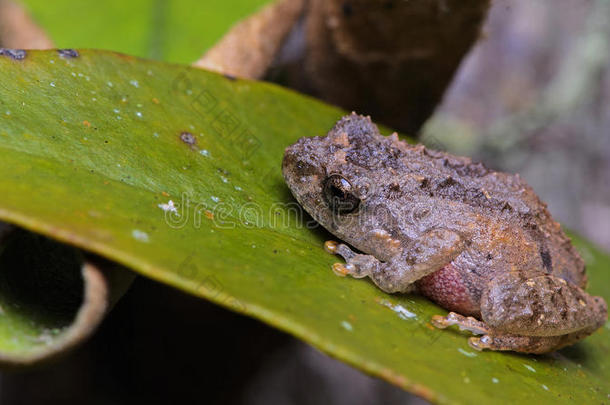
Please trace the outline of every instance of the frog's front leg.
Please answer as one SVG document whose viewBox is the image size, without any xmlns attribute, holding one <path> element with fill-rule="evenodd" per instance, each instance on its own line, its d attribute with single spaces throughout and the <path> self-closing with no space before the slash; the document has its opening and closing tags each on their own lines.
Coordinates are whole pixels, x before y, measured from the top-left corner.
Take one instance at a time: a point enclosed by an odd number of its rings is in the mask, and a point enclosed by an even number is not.
<svg viewBox="0 0 610 405">
<path fill-rule="evenodd" d="M 346 261 L 345 265 L 336 262 L 333 266 L 333 271 L 340 276 L 350 275 L 356 278 L 369 276 L 378 287 L 388 293 L 412 291 L 412 284 L 419 279 L 438 270 L 453 260 L 463 251 L 464 245 L 463 239 L 456 233 L 446 229 L 435 229 L 426 233 L 418 240 L 408 244 L 404 249 L 397 249 L 395 242 L 388 239 L 388 245 L 384 252 L 394 249 L 396 253 L 387 261 L 381 261 L 372 255 L 354 253 L 347 245 L 329 241 L 325 243 L 325 248 L 328 252 L 342 256 Z M 384 246 L 379 246 L 379 235 L 385 231 L 376 230 L 371 233 L 369 240 L 375 241 L 377 249 Z"/>
<path fill-rule="evenodd" d="M 340 263 L 334 263 L 332 269 L 335 274 L 342 277 L 349 275 L 355 278 L 361 278 L 372 275 L 383 263 L 371 255 L 359 254 L 352 251 L 347 245 L 333 241 L 326 241 L 324 245 L 325 250 L 330 253 L 340 255 L 346 262 L 346 264 Z"/>
<path fill-rule="evenodd" d="M 355 278 L 361 278 L 369 276 L 372 280 L 379 288 L 388 293 L 399 292 L 410 292 L 413 288 L 411 283 L 402 283 L 400 282 L 404 269 L 393 260 L 386 262 L 382 262 L 372 255 L 360 254 L 355 253 L 346 244 L 339 244 L 333 241 L 327 241 L 324 246 L 326 251 L 342 256 L 345 260 L 347 264 L 338 263 L 333 264 L 332 268 L 334 273 L 340 276 L 345 276 L 350 275 Z"/>
</svg>

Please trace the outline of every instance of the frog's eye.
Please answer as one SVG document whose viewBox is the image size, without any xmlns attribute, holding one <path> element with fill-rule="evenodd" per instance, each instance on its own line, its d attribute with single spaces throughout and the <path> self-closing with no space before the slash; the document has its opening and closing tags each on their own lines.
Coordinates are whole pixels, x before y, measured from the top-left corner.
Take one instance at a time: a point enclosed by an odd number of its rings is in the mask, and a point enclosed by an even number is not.
<svg viewBox="0 0 610 405">
<path fill-rule="evenodd" d="M 337 214 L 348 214 L 354 212 L 358 207 L 360 203 L 360 199 L 355 195 L 351 183 L 343 177 L 337 174 L 333 174 L 326 178 L 323 185 L 324 198 L 332 210 Z"/>
</svg>

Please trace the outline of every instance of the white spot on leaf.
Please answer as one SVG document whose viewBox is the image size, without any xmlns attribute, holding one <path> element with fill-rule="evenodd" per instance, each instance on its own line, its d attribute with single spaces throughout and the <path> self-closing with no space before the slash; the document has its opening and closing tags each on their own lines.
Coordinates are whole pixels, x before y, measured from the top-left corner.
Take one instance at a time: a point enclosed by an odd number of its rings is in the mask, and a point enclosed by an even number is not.
<svg viewBox="0 0 610 405">
<path fill-rule="evenodd" d="M 346 321 L 342 321 L 341 324 L 342 327 L 346 330 L 351 332 L 353 329 L 352 325 L 348 322 Z"/>
<path fill-rule="evenodd" d="M 530 371 L 535 373 L 537 371 L 534 368 L 529 365 L 525 364 L 524 363 L 524 367 Z"/>
<path fill-rule="evenodd" d="M 158 204 L 158 207 L 162 209 L 165 212 L 171 212 L 177 214 L 178 214 L 178 212 L 173 201 L 169 199 L 168 203 L 164 204 Z"/>
<path fill-rule="evenodd" d="M 477 356 L 477 354 L 472 352 L 467 351 L 461 348 L 456 349 L 462 354 L 467 357 L 468 357 L 472 358 Z"/>
<path fill-rule="evenodd" d="M 417 316 L 416 314 L 411 312 L 399 304 L 394 305 L 390 302 L 387 300 L 383 299 L 379 301 L 381 302 L 380 303 L 385 306 L 397 313 L 400 318 L 403 319 L 408 320 L 406 319 L 416 318 Z"/>
<path fill-rule="evenodd" d="M 146 232 L 136 229 L 135 228 L 132 232 L 132 237 L 138 241 L 142 242 L 147 243 L 150 241 L 148 234 Z"/>
</svg>

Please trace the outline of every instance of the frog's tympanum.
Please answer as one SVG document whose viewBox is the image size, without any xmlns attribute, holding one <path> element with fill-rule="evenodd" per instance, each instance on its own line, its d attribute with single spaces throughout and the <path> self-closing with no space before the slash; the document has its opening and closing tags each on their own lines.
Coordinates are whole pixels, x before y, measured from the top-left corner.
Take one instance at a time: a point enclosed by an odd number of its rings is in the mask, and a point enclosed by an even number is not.
<svg viewBox="0 0 610 405">
<path fill-rule="evenodd" d="M 493 171 L 468 159 L 403 143 L 395 134 L 383 137 L 369 118 L 353 114 L 341 119 L 325 137 L 303 138 L 286 149 L 283 161 L 283 175 L 290 189 L 303 208 L 330 232 L 362 253 L 357 253 L 345 244 L 330 241 L 325 244 L 327 251 L 342 256 L 347 263 L 333 265 L 334 273 L 360 278 L 368 276 L 382 290 L 389 293 L 418 291 L 452 312 L 447 317 L 435 316 L 431 322 L 440 329 L 454 324 L 481 337 L 471 337 L 468 343 L 476 349 L 509 350 L 530 353 L 544 353 L 569 345 L 589 335 L 606 322 L 607 306 L 602 298 L 591 296 L 584 291 L 586 279 L 584 262 L 538 196 L 519 176 Z"/>
</svg>

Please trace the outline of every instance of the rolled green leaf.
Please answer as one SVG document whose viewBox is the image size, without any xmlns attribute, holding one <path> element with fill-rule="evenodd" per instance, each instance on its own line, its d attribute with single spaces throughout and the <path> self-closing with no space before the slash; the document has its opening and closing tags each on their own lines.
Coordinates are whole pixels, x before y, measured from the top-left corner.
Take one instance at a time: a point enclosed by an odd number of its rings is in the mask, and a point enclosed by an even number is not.
<svg viewBox="0 0 610 405">
<path fill-rule="evenodd" d="M 91 257 L 87 258 L 77 249 L 20 229 L 7 229 L 6 224 L 0 224 L 0 365 L 14 367 L 31 365 L 52 359 L 71 350 L 93 333 L 109 309 L 124 292 L 133 279 L 133 274 L 112 263 Z"/>
</svg>

